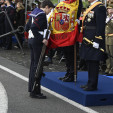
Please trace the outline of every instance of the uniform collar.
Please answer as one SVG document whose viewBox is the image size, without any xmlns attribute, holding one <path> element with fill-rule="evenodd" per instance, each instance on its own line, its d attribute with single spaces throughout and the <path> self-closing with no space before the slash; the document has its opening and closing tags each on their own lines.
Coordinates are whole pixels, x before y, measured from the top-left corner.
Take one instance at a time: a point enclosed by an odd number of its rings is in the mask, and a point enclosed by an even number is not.
<svg viewBox="0 0 113 113">
<path fill-rule="evenodd" d="M 44 11 L 38 8 L 35 8 L 31 13 L 30 15 L 29 13 L 29 16 L 34 17 L 38 16 L 39 14 L 46 13 Z"/>
<path fill-rule="evenodd" d="M 7 8 L 10 7 L 15 8 L 11 5 L 7 6 Z"/>
<path fill-rule="evenodd" d="M 91 6 L 99 0 L 94 0 L 96 1 L 94 1 L 89 5 Z"/>
</svg>

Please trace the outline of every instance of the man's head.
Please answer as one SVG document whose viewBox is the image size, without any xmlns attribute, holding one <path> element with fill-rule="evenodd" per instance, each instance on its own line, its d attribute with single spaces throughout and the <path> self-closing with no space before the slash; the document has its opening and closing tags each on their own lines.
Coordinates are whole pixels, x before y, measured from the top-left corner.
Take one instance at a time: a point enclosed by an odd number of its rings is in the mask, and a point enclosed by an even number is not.
<svg viewBox="0 0 113 113">
<path fill-rule="evenodd" d="M 12 0 L 5 0 L 6 5 L 7 4 L 11 4 Z"/>
<path fill-rule="evenodd" d="M 113 0 L 107 0 L 107 4 L 113 4 Z"/>
<path fill-rule="evenodd" d="M 95 1 L 96 0 L 88 0 L 89 3 L 91 3 Z"/>
<path fill-rule="evenodd" d="M 43 9 L 43 11 L 47 14 L 49 14 L 50 13 L 52 8 L 54 8 L 54 7 L 53 3 L 49 0 L 44 0 L 41 4 L 41 9 Z"/>
<path fill-rule="evenodd" d="M 113 4 L 109 4 L 107 7 L 107 10 L 108 14 L 113 14 Z"/>
<path fill-rule="evenodd" d="M 5 4 L 5 0 L 0 0 L 0 5 L 1 5 Z"/>
</svg>

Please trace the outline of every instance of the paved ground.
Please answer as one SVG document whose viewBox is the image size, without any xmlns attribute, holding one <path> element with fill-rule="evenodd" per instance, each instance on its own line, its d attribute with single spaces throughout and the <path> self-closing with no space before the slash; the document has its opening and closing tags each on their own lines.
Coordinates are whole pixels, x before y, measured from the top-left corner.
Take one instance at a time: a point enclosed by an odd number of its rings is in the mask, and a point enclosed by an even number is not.
<svg viewBox="0 0 113 113">
<path fill-rule="evenodd" d="M 25 54 L 23 56 L 21 49 L 13 47 L 13 49 L 11 50 L 2 50 L 4 49 L 0 48 L 0 56 L 1 56 L 15 62 L 16 63 L 20 65 L 24 66 L 28 68 L 30 67 L 30 51 L 27 45 L 27 44 L 26 42 L 23 48 L 23 50 Z M 50 71 L 48 72 L 57 71 L 65 71 L 65 62 L 62 61 L 60 64 L 59 61 L 57 58 L 53 58 L 53 64 L 48 65 L 50 66 L 46 66 L 44 67 L 44 71 Z"/>
<path fill-rule="evenodd" d="M 75 113 L 73 112 L 80 113 L 84 113 L 84 112 L 77 108 L 68 104 L 63 101 L 56 98 L 48 93 L 47 93 L 43 91 L 47 96 L 49 98 L 46 102 L 41 100 L 37 101 L 34 99 L 29 99 L 27 91 L 27 82 L 25 82 L 21 80 L 16 77 L 13 77 L 12 74 L 7 73 L 2 70 L 0 70 L 3 76 L 0 76 L 0 82 L 2 82 L 7 92 L 9 100 L 9 106 L 8 113 L 29 113 L 36 113 L 38 109 L 38 112 L 41 113 L 45 113 L 45 111 L 48 113 L 52 112 L 57 113 L 55 112 L 64 113 Z M 0 59 L 2 65 L 11 69 L 25 76 L 26 77 L 28 77 L 28 72 L 30 64 L 30 51 L 28 47 L 26 46 L 25 45 L 23 49 L 25 54 L 24 56 L 21 51 L 21 50 L 17 48 L 13 48 L 12 50 L 2 50 L 4 49 L 0 48 L 0 56 L 2 57 L 4 57 Z M 59 60 L 58 60 L 54 58 L 53 60 L 53 64 L 51 64 L 47 67 L 44 68 L 44 71 L 65 71 L 65 63 L 63 62 L 59 63 Z M 96 111 L 98 111 L 98 113 L 113 113 L 113 106 L 92 106 L 90 108 Z M 14 95 L 11 93 L 15 93 L 18 98 L 14 99 Z M 8 63 L 10 62 L 6 59 L 8 59 L 14 62 L 15 63 Z M 42 107 L 39 107 L 44 105 L 46 107 L 43 109 L 40 108 Z M 26 72 L 23 68 L 23 66 L 26 67 Z M 89 110 L 89 113 L 96 113 L 94 112 L 90 112 Z M 50 106 L 53 106 L 51 110 L 50 107 Z M 5 59 L 3 61 L 3 58 L 7 58 Z M 20 66 L 16 65 L 19 64 Z M 16 88 L 14 87 L 15 85 L 16 87 Z M 38 103 L 42 102 L 41 103 L 41 104 Z M 54 107 L 53 105 L 54 102 Z M 21 66 L 22 64 L 22 68 Z M 32 110 L 31 108 L 32 106 Z M 18 64 L 15 64 L 16 63 Z M 28 109 L 29 108 L 31 109 Z"/>
<path fill-rule="evenodd" d="M 0 113 L 89 113 L 87 112 L 91 109 L 87 107 L 87 111 L 85 110 L 83 105 L 81 108 L 75 104 L 71 103 L 67 99 L 67 103 L 62 96 L 56 96 L 59 94 L 56 94 L 47 89 L 43 87 L 40 89 L 42 89 L 42 93 L 47 96 L 47 99 L 34 99 L 29 97 L 28 88 L 28 77 L 29 69 L 17 64 L 16 63 L 6 59 L 7 58 L 0 57 Z M 90 113 L 98 113 L 94 110 L 92 111 L 95 111 Z M 8 112 L 5 112 L 5 109 L 6 111 L 8 107 Z M 109 111 L 108 113 L 110 113 Z"/>
</svg>

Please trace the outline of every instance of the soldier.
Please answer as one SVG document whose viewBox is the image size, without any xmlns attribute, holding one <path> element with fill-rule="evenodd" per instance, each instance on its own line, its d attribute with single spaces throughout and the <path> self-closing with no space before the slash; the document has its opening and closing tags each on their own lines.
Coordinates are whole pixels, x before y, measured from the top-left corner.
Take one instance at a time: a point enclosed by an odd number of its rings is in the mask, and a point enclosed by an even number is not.
<svg viewBox="0 0 113 113">
<path fill-rule="evenodd" d="M 0 13 L 0 35 L 5 34 L 5 20 L 4 22 L 5 18 L 5 14 L 4 13 Z M 0 3 L 1 7 L 0 8 L 0 12 L 5 11 L 6 8 L 5 4 L 5 0 L 1 0 Z M 0 46 L 3 47 L 5 46 L 5 37 L 4 37 L 0 39 L 1 41 L 1 45 Z"/>
<path fill-rule="evenodd" d="M 44 1 L 43 1 L 40 9 L 38 8 L 36 8 L 31 12 L 29 21 L 28 22 L 25 29 L 28 33 L 29 31 L 29 39 L 28 41 L 31 52 L 31 62 L 29 76 L 29 87 L 28 91 L 30 92 L 30 97 L 35 98 L 44 99 L 47 97 L 45 96 L 41 93 L 40 82 L 40 80 L 37 88 L 35 91 L 32 91 L 35 79 L 35 73 L 39 60 L 39 59 L 42 49 L 43 44 L 47 45 L 48 41 L 45 39 L 43 39 L 43 35 L 44 29 L 47 29 L 47 23 L 46 14 L 50 14 L 48 13 L 52 11 L 51 10 L 54 6 L 50 0 L 46 0 Z M 44 72 L 40 73 L 43 74 L 43 73 Z M 41 81 L 41 78 L 40 79 Z"/>
<path fill-rule="evenodd" d="M 58 78 L 60 79 L 64 82 L 73 82 L 74 80 L 74 45 L 70 45 L 72 46 L 67 46 L 63 47 L 63 52 L 66 59 L 66 68 L 67 68 L 65 76 L 62 78 Z M 83 1 L 79 0 L 79 5 L 78 10 L 77 17 L 78 21 L 81 13 L 82 7 L 82 2 Z"/>
<path fill-rule="evenodd" d="M 97 90 L 98 81 L 99 67 L 99 61 L 104 60 L 105 60 L 104 53 L 98 50 L 99 47 L 105 49 L 105 27 L 106 13 L 106 9 L 104 5 L 100 2 L 97 0 L 87 0 L 90 2 L 90 6 L 86 11 L 84 14 L 82 22 L 82 29 L 83 37 L 85 37 L 90 40 L 93 41 L 93 48 L 92 45 L 88 43 L 84 40 L 83 39 L 82 44 L 80 50 L 80 56 L 81 58 L 86 60 L 88 67 L 88 81 L 86 85 L 79 86 L 84 89 L 82 90 L 88 91 L 92 91 Z"/>
<path fill-rule="evenodd" d="M 110 7 L 108 6 L 113 7 L 113 0 L 107 0 L 107 7 Z"/>
<path fill-rule="evenodd" d="M 62 48 L 63 52 L 63 53 L 66 59 L 66 75 L 65 73 L 64 77 L 60 77 L 59 80 L 62 80 L 64 82 L 73 82 L 74 80 L 74 44 L 72 45 L 65 46 Z M 82 1 L 80 0 L 78 1 L 79 3 L 77 15 L 77 19 L 76 19 L 78 23 L 80 23 L 79 18 L 81 13 L 82 7 Z M 63 34 L 66 35 L 66 33 Z M 68 1 L 70 0 L 66 0 Z"/>
<path fill-rule="evenodd" d="M 113 4 L 109 4 L 109 6 L 107 8 L 108 15 L 106 19 L 106 31 L 105 29 L 106 36 L 105 40 L 106 44 L 105 42 L 106 46 L 106 52 L 113 56 Z M 106 67 L 105 73 L 109 76 L 113 75 L 113 58 L 109 57 L 106 61 L 106 63 L 107 69 Z"/>
</svg>

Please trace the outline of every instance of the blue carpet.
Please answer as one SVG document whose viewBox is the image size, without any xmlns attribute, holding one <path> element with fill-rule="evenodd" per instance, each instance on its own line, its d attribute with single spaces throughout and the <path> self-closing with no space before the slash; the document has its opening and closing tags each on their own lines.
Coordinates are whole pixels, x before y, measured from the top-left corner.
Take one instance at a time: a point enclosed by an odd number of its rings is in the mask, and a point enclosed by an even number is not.
<svg viewBox="0 0 113 113">
<path fill-rule="evenodd" d="M 86 84 L 87 80 L 87 72 L 78 72 L 78 75 L 76 84 L 73 82 L 63 82 L 57 78 L 62 77 L 65 75 L 65 72 L 45 72 L 46 76 L 44 77 L 43 78 L 41 82 L 42 86 L 43 86 L 52 90 L 72 100 L 85 106 L 94 106 L 109 105 L 113 105 L 113 79 L 107 77 L 102 75 L 99 75 L 99 79 L 98 90 L 96 91 L 83 91 L 80 87 L 80 85 Z"/>
<path fill-rule="evenodd" d="M 113 76 L 109 76 L 103 75 L 109 78 L 113 79 Z"/>
</svg>

